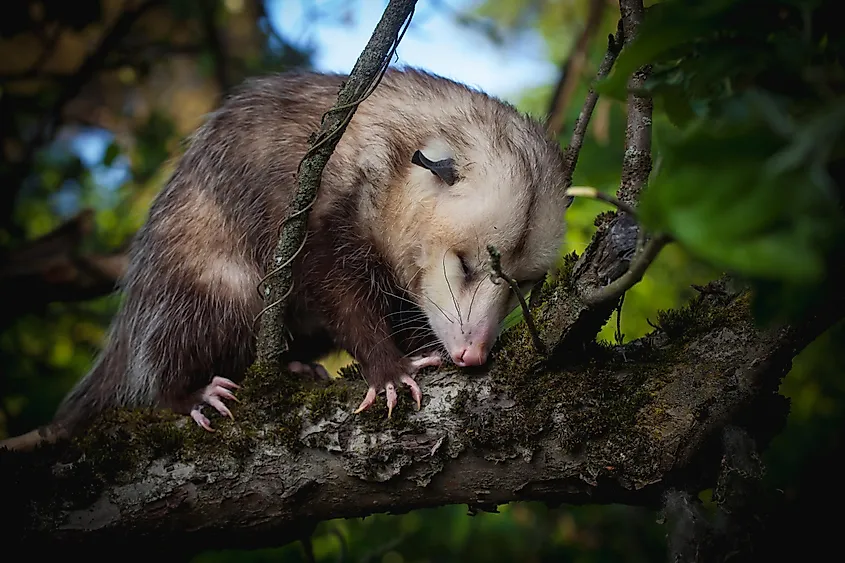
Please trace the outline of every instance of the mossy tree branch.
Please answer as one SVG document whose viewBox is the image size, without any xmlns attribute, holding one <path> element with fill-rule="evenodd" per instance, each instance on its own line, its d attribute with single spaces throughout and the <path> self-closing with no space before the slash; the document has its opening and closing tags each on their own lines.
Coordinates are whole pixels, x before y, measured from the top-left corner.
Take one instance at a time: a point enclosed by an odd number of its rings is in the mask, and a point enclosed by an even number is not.
<svg viewBox="0 0 845 563">
<path fill-rule="evenodd" d="M 30 553 L 80 550 L 89 558 L 101 551 L 124 553 L 128 544 L 140 558 L 158 551 L 173 556 L 174 543 L 186 551 L 279 545 L 302 536 L 321 520 L 452 504 L 488 507 L 516 500 L 538 500 L 550 503 L 635 503 L 658 508 L 666 490 L 694 490 L 716 483 L 722 451 L 720 432 L 728 423 L 743 427 L 761 448 L 783 424 L 788 404 L 776 391 L 795 354 L 845 314 L 845 298 L 837 296 L 799 324 L 760 330 L 751 319 L 748 295 L 716 282 L 681 310 L 661 314 L 655 333 L 613 349 L 592 342 L 613 305 L 590 306 L 583 297 L 625 275 L 639 232 L 632 214 L 621 213 L 601 224 L 588 250 L 542 290 L 533 316 L 550 356 L 544 358 L 533 349 L 525 323 L 503 334 L 487 368 L 473 372 L 446 367 L 419 375 L 424 391 L 423 410 L 415 412 L 410 397 L 404 394 L 390 420 L 383 400 L 362 415 L 351 415 L 365 384 L 355 374 L 327 385 L 280 379 L 274 371 L 254 367 L 241 392 L 234 422 L 222 418 L 211 435 L 189 421 L 160 412 L 116 411 L 79 439 L 31 453 L 0 452 L 0 471 L 5 509 L 19 517 L 5 528 L 8 551 L 20 544 Z M 643 184 L 648 175 L 642 159 L 627 159 L 618 198 L 632 206 L 630 186 Z M 628 113 L 644 125 L 629 136 L 630 149 L 646 137 L 644 113 Z M 566 154 L 574 167 L 578 143 L 574 140 Z"/>
<path fill-rule="evenodd" d="M 306 235 L 306 227 L 310 209 L 316 199 L 323 171 L 359 104 L 377 84 L 401 38 L 402 27 L 408 24 L 417 0 L 390 0 L 370 39 L 340 91 L 336 105 L 324 114 L 322 122 L 298 168 L 298 188 L 288 217 L 285 222 L 271 261 L 263 290 L 266 306 L 262 314 L 257 346 L 257 360 L 260 364 L 277 366 L 285 347 L 283 321 L 287 297 L 292 290 L 292 262 L 303 246 Z"/>
<path fill-rule="evenodd" d="M 131 546 L 139 557 L 172 550 L 175 544 L 188 551 L 279 545 L 298 538 L 320 520 L 453 504 L 484 508 L 522 499 L 553 503 L 629 503 L 658 508 L 665 490 L 695 490 L 714 483 L 721 467 L 721 429 L 730 423 L 745 428 L 762 447 L 781 426 L 789 406 L 776 390 L 794 355 L 845 313 L 845 302 L 830 303 L 800 325 L 759 330 L 749 315 L 748 296 L 719 281 L 682 310 L 661 316 L 661 330 L 619 348 L 593 347 L 576 359 L 551 365 L 537 362 L 524 326 L 505 335 L 489 370 L 473 376 L 446 369 L 420 376 L 426 390 L 423 410 L 416 412 L 405 395 L 389 421 L 382 401 L 366 416 L 350 415 L 364 384 L 354 377 L 321 389 L 281 389 L 277 393 L 297 397 L 298 425 L 286 428 L 275 415 L 277 376 L 255 373 L 245 384 L 235 423 L 222 418 L 213 436 L 182 419 L 161 413 L 119 412 L 70 446 L 27 453 L 0 452 L 5 511 L 18 515 L 5 529 L 8 549 L 19 547 L 34 555 L 81 550 L 89 556 Z M 546 304 L 567 299 L 573 289 L 565 281 L 547 290 Z M 553 306 L 537 317 L 544 327 L 559 321 Z"/>
</svg>

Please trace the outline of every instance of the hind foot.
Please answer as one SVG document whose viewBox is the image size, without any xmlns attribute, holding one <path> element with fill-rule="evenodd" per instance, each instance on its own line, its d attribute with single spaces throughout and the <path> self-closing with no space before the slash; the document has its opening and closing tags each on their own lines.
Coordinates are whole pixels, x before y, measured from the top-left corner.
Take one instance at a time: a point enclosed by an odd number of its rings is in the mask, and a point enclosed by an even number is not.
<svg viewBox="0 0 845 563">
<path fill-rule="evenodd" d="M 288 368 L 291 372 L 312 377 L 316 379 L 326 380 L 327 381 L 331 379 L 330 375 L 323 365 L 319 363 L 304 363 L 297 361 L 288 362 Z"/>
<path fill-rule="evenodd" d="M 200 426 L 206 430 L 212 432 L 214 431 L 208 419 L 202 412 L 203 405 L 207 404 L 215 408 L 221 415 L 227 416 L 234 421 L 234 418 L 231 412 L 221 399 L 233 400 L 237 402 L 239 401 L 229 389 L 239 389 L 238 385 L 228 379 L 220 377 L 214 377 L 210 384 L 201 392 L 201 402 L 193 406 L 190 413 L 191 418 Z"/>
<path fill-rule="evenodd" d="M 416 410 L 420 410 L 421 406 L 422 393 L 419 386 L 413 378 L 416 372 L 425 367 L 436 367 L 442 365 L 442 359 L 438 353 L 433 353 L 425 356 L 418 356 L 411 358 L 412 374 L 404 374 L 399 377 L 399 382 L 408 386 L 416 405 Z M 397 403 L 396 382 L 388 382 L 384 387 L 388 409 L 388 419 L 392 414 L 392 410 L 396 407 Z M 370 386 L 361 404 L 354 412 L 355 415 L 369 408 L 375 401 L 376 397 L 379 392 L 374 386 Z"/>
</svg>

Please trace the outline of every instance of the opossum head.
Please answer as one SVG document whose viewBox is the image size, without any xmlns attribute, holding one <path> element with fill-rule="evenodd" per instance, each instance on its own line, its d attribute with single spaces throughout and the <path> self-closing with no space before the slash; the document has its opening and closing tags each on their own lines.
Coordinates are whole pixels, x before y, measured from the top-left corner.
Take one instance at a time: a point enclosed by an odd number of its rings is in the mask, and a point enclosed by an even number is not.
<svg viewBox="0 0 845 563">
<path fill-rule="evenodd" d="M 405 189 L 406 215 L 404 242 L 406 267 L 407 287 L 426 316 L 431 329 L 458 366 L 483 365 L 499 333 L 503 318 L 518 305 L 518 299 L 505 281 L 491 279 L 488 244 L 500 251 L 502 271 L 518 283 L 523 294 L 527 293 L 557 261 L 564 234 L 564 212 L 570 200 L 563 195 L 562 160 L 558 146 L 531 129 L 520 129 L 491 146 L 465 144 L 457 150 L 444 140 L 431 140 L 414 152 Z"/>
</svg>

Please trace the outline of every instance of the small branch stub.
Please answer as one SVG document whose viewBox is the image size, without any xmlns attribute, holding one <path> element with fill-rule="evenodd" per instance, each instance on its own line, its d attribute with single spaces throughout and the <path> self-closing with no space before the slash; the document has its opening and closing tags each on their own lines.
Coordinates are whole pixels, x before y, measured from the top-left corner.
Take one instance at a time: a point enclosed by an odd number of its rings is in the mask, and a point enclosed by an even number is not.
<svg viewBox="0 0 845 563">
<path fill-rule="evenodd" d="M 628 290 L 641 281 L 646 270 L 657 257 L 662 248 L 672 240 L 667 234 L 659 233 L 647 242 L 640 252 L 639 250 L 623 275 L 606 286 L 596 290 L 584 297 L 584 301 L 590 306 L 616 301 Z"/>
<path fill-rule="evenodd" d="M 541 339 L 537 330 L 530 310 L 522 293 L 515 280 L 502 271 L 501 264 L 501 253 L 493 246 L 488 244 L 487 249 L 490 256 L 491 276 L 492 283 L 498 283 L 498 279 L 504 280 L 510 287 L 516 296 L 522 309 L 524 318 L 536 351 L 543 356 L 546 352 L 546 348 Z"/>
<path fill-rule="evenodd" d="M 591 87 L 574 126 L 570 142 L 566 149 L 564 154 L 566 166 L 565 171 L 564 188 L 571 185 L 578 158 L 581 150 L 589 123 L 598 100 L 598 93 Z M 605 78 L 610 72 L 622 47 L 624 39 L 622 20 L 617 24 L 617 35 L 608 35 L 608 48 L 596 76 L 595 81 L 599 81 Z"/>
<path fill-rule="evenodd" d="M 595 188 L 578 186 L 569 188 L 565 193 L 570 196 L 577 197 L 585 197 L 602 201 L 612 204 L 620 210 L 631 215 L 631 216 L 636 217 L 636 210 L 630 205 L 621 201 L 615 197 L 601 192 Z"/>
</svg>

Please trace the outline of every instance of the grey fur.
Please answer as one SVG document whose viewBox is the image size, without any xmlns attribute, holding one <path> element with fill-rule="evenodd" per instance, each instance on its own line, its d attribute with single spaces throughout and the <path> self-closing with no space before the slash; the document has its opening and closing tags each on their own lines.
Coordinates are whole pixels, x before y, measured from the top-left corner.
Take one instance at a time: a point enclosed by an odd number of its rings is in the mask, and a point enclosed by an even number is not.
<svg viewBox="0 0 845 563">
<path fill-rule="evenodd" d="M 132 244 L 129 268 L 120 286 L 125 298 L 112 324 L 105 346 L 91 371 L 61 404 L 53 423 L 71 432 L 96 413 L 116 405 L 160 406 L 187 413 L 215 374 L 238 380 L 253 359 L 257 326 L 252 321 L 263 305 L 256 288 L 276 241 L 277 233 L 295 189 L 294 172 L 322 115 L 335 101 L 343 76 L 298 72 L 250 80 L 199 128 L 169 181 L 152 204 L 149 217 Z M 383 342 L 390 312 L 401 308 L 404 302 L 391 296 L 419 294 L 419 283 L 411 275 L 411 258 L 421 251 L 417 244 L 397 245 L 402 224 L 378 225 L 412 167 L 410 156 L 432 138 L 444 139 L 454 150 L 457 170 L 462 178 L 489 163 L 466 158 L 474 150 L 508 164 L 503 170 L 520 186 L 511 205 L 517 227 L 506 233 L 516 252 L 509 255 L 512 276 L 534 279 L 554 262 L 557 246 L 549 242 L 560 225 L 565 202 L 560 190 L 563 162 L 556 142 L 546 138 L 540 125 L 501 102 L 462 85 L 420 71 L 390 69 L 371 97 L 360 107 L 325 170 L 319 197 L 310 217 L 308 242 L 294 266 L 294 291 L 286 325 L 294 335 L 293 359 L 308 362 L 335 347 L 347 348 L 366 369 L 371 384 L 382 385 L 405 367 L 407 351 L 422 344 L 439 345 L 427 332 Z M 486 241 L 480 241 L 471 261 L 480 268 Z M 480 315 L 503 315 L 498 311 L 482 311 Z"/>
</svg>

